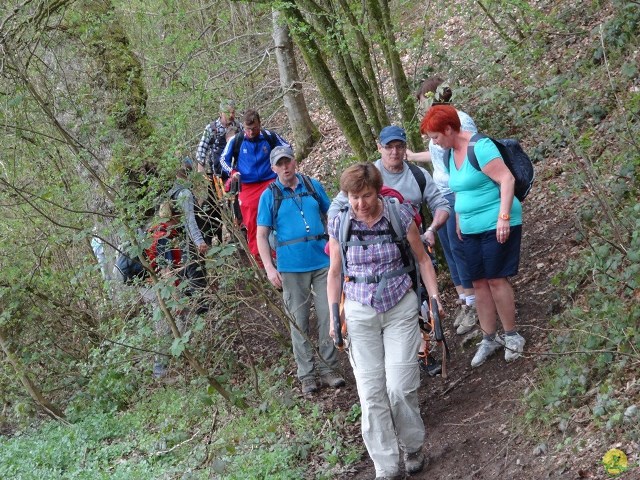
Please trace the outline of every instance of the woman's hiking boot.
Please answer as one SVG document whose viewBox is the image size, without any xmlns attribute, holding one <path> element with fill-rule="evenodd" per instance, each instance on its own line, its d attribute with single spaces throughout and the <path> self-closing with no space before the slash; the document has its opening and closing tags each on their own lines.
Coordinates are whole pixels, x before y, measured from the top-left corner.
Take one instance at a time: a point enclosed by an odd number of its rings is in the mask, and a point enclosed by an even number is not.
<svg viewBox="0 0 640 480">
<path fill-rule="evenodd" d="M 462 305 L 461 305 L 457 315 L 453 323 L 454 328 L 458 328 L 462 322 L 462 321 L 465 317 L 466 316 L 468 307 L 464 304 Z"/>
<path fill-rule="evenodd" d="M 421 371 L 432 377 L 437 375 L 441 373 L 442 369 L 442 364 L 431 355 L 425 355 L 420 352 L 418 356 L 419 356 L 418 361 Z"/>
<path fill-rule="evenodd" d="M 419 451 L 411 453 L 404 453 L 404 457 L 405 469 L 407 473 L 412 474 L 422 471 L 425 461 L 425 457 L 421 449 Z"/>
<path fill-rule="evenodd" d="M 485 338 L 477 345 L 479 345 L 478 349 L 471 362 L 471 367 L 474 368 L 479 366 L 483 364 L 489 357 L 495 353 L 495 351 L 505 346 L 500 337 L 496 336 L 494 340 L 489 339 Z"/>
</svg>

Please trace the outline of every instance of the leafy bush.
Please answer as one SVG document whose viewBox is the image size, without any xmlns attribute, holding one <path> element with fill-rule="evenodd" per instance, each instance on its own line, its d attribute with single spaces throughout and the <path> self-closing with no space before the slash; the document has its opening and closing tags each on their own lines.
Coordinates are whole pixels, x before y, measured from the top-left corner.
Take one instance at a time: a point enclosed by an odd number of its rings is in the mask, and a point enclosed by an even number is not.
<svg viewBox="0 0 640 480">
<path fill-rule="evenodd" d="M 625 390 L 636 387 L 629 384 L 640 360 L 640 306 L 637 296 L 640 286 L 640 205 L 633 202 L 621 210 L 613 224 L 600 221 L 602 217 L 589 214 L 589 206 L 582 216 L 585 227 L 598 226 L 598 237 L 584 233 L 584 240 L 589 246 L 581 257 L 570 262 L 565 272 L 553 280 L 554 285 L 575 299 L 574 304 L 553 320 L 555 328 L 550 336 L 553 353 L 560 356 L 540 370 L 538 386 L 526 395 L 529 408 L 527 419 L 533 423 L 557 422 L 560 417 L 583 406 L 588 406 L 591 412 L 591 420 L 597 425 L 613 433 L 619 441 L 623 435 L 633 439 L 640 434 L 637 428 L 629 428 L 624 423 L 624 412 L 635 405 L 633 390 L 628 395 Z M 615 239 L 625 240 L 625 245 L 616 244 Z"/>
</svg>

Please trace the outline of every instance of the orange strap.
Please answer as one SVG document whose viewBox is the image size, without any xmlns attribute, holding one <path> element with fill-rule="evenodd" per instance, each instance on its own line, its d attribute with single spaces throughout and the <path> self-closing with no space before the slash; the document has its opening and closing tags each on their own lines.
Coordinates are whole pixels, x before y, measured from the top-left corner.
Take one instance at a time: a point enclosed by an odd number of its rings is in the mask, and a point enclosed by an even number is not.
<svg viewBox="0 0 640 480">
<path fill-rule="evenodd" d="M 216 193 L 217 198 L 220 200 L 223 198 L 224 194 L 224 186 L 222 180 L 219 176 L 215 176 L 212 178 L 212 182 Z"/>
</svg>

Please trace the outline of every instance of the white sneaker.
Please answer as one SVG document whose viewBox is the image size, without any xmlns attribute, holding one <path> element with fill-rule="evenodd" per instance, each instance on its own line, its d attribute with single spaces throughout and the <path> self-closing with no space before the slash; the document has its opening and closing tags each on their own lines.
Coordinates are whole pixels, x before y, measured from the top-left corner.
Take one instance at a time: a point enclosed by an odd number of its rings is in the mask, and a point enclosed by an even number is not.
<svg viewBox="0 0 640 480">
<path fill-rule="evenodd" d="M 521 356 L 523 351 L 523 348 L 526 342 L 524 338 L 520 335 L 516 333 L 515 335 L 509 336 L 504 335 L 505 349 L 505 361 L 509 362 L 515 360 Z"/>
<path fill-rule="evenodd" d="M 503 347 L 503 343 L 497 340 L 498 337 L 496 335 L 496 340 L 492 340 L 484 339 L 479 343 L 479 347 L 471 362 L 471 367 L 474 368 L 479 366 L 483 364 L 489 357 L 495 353 L 495 351 Z"/>
<path fill-rule="evenodd" d="M 455 328 L 459 327 L 461 323 L 467 314 L 467 309 L 470 308 L 465 305 L 462 305 L 455 319 L 453 324 L 454 328 Z"/>
<path fill-rule="evenodd" d="M 474 328 L 478 321 L 477 315 L 477 311 L 475 305 L 465 306 L 466 315 L 462 319 L 455 333 L 459 335 L 465 334 Z"/>
</svg>

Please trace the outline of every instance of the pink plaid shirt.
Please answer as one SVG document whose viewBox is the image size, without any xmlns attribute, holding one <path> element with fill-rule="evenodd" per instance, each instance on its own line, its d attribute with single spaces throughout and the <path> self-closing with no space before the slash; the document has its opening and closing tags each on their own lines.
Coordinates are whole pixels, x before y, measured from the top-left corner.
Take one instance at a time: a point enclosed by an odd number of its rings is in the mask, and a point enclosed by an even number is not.
<svg viewBox="0 0 640 480">
<path fill-rule="evenodd" d="M 385 243 L 362 246 L 348 246 L 347 251 L 347 269 L 346 276 L 359 277 L 376 276 L 404 268 L 399 248 L 393 243 Z M 347 298 L 372 307 L 378 312 L 383 313 L 395 306 L 412 286 L 411 280 L 408 274 L 404 274 L 386 279 L 386 283 L 380 298 L 375 298 L 379 283 L 365 283 L 345 282 L 344 291 Z M 390 229 L 388 206 L 384 202 L 383 214 L 380 220 L 370 228 L 365 223 L 357 221 L 349 211 L 351 218 L 351 231 L 362 230 L 379 231 L 381 236 L 391 237 L 384 232 Z M 411 206 L 402 204 L 398 210 L 400 215 L 401 224 L 406 234 L 413 219 L 413 210 Z M 335 239 L 339 239 L 341 215 L 336 215 L 329 226 L 329 235 Z M 357 238 L 363 241 L 377 237 L 374 233 Z"/>
</svg>

